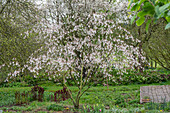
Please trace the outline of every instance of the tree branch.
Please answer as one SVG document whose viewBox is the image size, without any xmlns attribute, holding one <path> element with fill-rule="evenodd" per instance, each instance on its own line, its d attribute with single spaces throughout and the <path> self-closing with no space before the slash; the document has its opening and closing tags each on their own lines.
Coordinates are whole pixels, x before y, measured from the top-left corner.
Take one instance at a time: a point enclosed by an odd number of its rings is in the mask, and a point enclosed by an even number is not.
<svg viewBox="0 0 170 113">
<path fill-rule="evenodd" d="M 152 5 L 153 6 L 155 5 L 149 0 L 148 0 Z"/>
</svg>

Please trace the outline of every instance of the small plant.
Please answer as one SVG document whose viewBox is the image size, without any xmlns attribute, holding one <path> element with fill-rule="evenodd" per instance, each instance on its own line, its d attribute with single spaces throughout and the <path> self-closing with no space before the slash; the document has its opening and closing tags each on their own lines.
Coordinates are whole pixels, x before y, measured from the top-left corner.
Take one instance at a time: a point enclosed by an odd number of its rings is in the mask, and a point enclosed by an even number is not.
<svg viewBox="0 0 170 113">
<path fill-rule="evenodd" d="M 145 108 L 149 110 L 157 110 L 166 111 L 170 112 L 170 102 L 159 103 L 155 103 L 152 102 L 145 104 Z"/>
<path fill-rule="evenodd" d="M 64 110 L 64 107 L 56 104 L 52 104 L 48 106 L 47 105 L 47 110 L 62 111 Z"/>
<path fill-rule="evenodd" d="M 105 105 L 99 105 L 97 104 L 92 106 L 86 105 L 87 106 L 84 105 L 82 109 L 82 112 L 85 113 L 89 112 L 94 113 L 104 113 L 106 110 L 104 106 Z"/>
<path fill-rule="evenodd" d="M 43 101 L 44 88 L 40 87 L 37 85 L 35 86 L 31 89 L 32 97 L 33 101 L 38 100 L 39 101 Z"/>
<path fill-rule="evenodd" d="M 64 101 L 70 98 L 69 91 L 68 93 L 67 88 L 63 87 L 63 89 L 61 90 L 59 90 L 54 93 L 54 98 L 53 95 L 50 95 L 51 101 L 55 100 L 53 101 L 57 102 Z"/>
<path fill-rule="evenodd" d="M 29 104 L 27 103 L 31 100 L 29 100 L 30 94 L 29 92 L 25 92 L 25 91 L 22 93 L 21 93 L 18 91 L 16 91 L 15 94 L 15 101 L 16 105 L 27 104 Z"/>
</svg>

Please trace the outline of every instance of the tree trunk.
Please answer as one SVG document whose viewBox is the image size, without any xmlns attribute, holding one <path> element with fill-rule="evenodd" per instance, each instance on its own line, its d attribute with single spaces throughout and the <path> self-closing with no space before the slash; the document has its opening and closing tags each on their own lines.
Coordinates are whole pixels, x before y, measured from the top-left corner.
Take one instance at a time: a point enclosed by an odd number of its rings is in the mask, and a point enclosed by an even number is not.
<svg viewBox="0 0 170 113">
<path fill-rule="evenodd" d="M 79 109 L 79 104 L 77 105 L 78 104 L 74 105 L 75 110 L 76 109 Z"/>
<path fill-rule="evenodd" d="M 151 60 L 151 67 L 153 70 L 153 62 Z"/>
<path fill-rule="evenodd" d="M 140 73 L 143 73 L 143 69 L 142 68 L 144 67 L 142 61 L 141 56 L 138 57 L 139 63 L 141 64 L 141 68 L 140 66 L 139 69 Z M 142 48 L 143 44 L 142 41 L 139 45 L 139 51 L 141 55 L 142 53 Z"/>
<path fill-rule="evenodd" d="M 107 76 L 106 78 L 107 90 L 109 90 L 108 80 Z"/>
<path fill-rule="evenodd" d="M 74 106 L 75 110 L 78 109 L 79 109 L 79 99 L 77 97 L 75 104 L 74 102 Z"/>
<path fill-rule="evenodd" d="M 157 67 L 157 62 L 155 60 L 155 70 Z"/>
</svg>

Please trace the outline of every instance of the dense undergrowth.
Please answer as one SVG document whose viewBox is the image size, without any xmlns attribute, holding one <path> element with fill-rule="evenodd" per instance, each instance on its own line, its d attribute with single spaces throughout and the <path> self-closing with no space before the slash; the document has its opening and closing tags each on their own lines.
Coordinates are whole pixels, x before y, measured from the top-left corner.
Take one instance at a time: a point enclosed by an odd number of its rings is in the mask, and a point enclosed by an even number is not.
<svg viewBox="0 0 170 113">
<path fill-rule="evenodd" d="M 101 78 L 99 79 L 95 78 L 97 79 L 93 81 L 93 86 L 102 86 L 107 84 L 105 83 L 107 83 L 112 86 L 121 85 L 139 84 L 149 84 L 156 83 L 165 82 L 169 80 L 170 80 L 170 71 L 165 70 L 161 69 L 156 70 L 150 69 L 146 70 L 142 73 L 137 72 L 130 70 L 126 71 L 128 72 L 123 74 L 117 74 L 117 71 L 119 70 L 114 69 L 109 73 L 113 76 L 108 78 L 107 79 L 102 77 L 104 76 L 101 73 Z M 39 85 L 48 83 L 50 86 L 55 84 L 55 85 L 59 86 L 63 86 L 62 76 L 61 78 L 52 78 L 52 76 L 50 80 L 49 81 L 49 76 L 45 76 L 44 74 L 40 74 L 37 78 L 34 78 L 34 77 L 30 75 L 24 76 L 19 76 L 14 79 L 9 80 L 11 81 L 6 82 L 2 82 L 0 85 L 0 87 L 15 87 L 13 86 L 22 87 L 33 86 L 38 84 Z M 70 86 L 74 86 L 75 84 L 72 79 L 67 79 L 67 84 Z"/>
</svg>

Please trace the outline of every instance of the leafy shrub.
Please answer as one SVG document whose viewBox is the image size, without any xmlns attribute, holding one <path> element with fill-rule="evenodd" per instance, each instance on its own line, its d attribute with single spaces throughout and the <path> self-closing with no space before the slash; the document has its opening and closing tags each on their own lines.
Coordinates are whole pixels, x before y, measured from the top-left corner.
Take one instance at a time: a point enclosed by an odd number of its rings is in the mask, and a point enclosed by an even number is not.
<svg viewBox="0 0 170 113">
<path fill-rule="evenodd" d="M 170 72 L 165 70 L 161 71 L 163 70 L 152 71 L 154 70 L 146 70 L 142 73 L 140 73 L 136 71 L 131 70 L 127 70 L 127 73 L 123 73 L 123 75 L 119 74 L 117 69 L 113 68 L 111 72 L 110 70 L 110 74 L 113 75 L 107 79 L 105 78 L 103 78 L 103 74 L 101 73 L 97 73 L 99 77 L 94 80 L 92 84 L 94 85 L 92 86 L 104 86 L 102 85 L 107 83 L 106 82 L 110 85 L 114 86 L 117 85 L 121 85 L 138 84 L 149 84 L 154 83 L 165 82 L 169 80 L 170 80 Z M 14 87 L 14 86 L 18 87 L 33 86 L 38 84 L 39 85 L 45 85 L 47 84 L 61 86 L 63 85 L 62 83 L 62 79 L 61 77 L 57 78 L 55 78 L 48 76 L 47 77 L 45 73 L 39 73 L 41 74 L 37 75 L 37 78 L 33 78 L 35 77 L 31 75 L 24 76 L 19 78 L 22 79 L 22 82 L 15 82 L 12 80 L 7 83 L 2 83 L 0 87 Z M 68 78 L 67 79 L 67 84 L 70 86 L 74 86 L 75 84 L 72 79 Z M 49 77 L 51 78 L 49 81 Z M 45 82 L 46 84 L 44 84 Z"/>
<path fill-rule="evenodd" d="M 5 82 L 7 83 L 2 83 L 0 86 L 1 87 L 28 87 L 30 85 L 28 84 L 27 83 L 23 81 L 24 82 L 16 82 L 12 81 L 14 82 L 8 82 L 10 83 Z"/>
<path fill-rule="evenodd" d="M 25 92 L 25 91 L 21 93 L 18 91 L 16 91 L 15 94 L 15 99 L 16 105 L 27 104 L 28 104 L 30 100 L 31 94 L 28 90 L 28 92 Z"/>
<path fill-rule="evenodd" d="M 36 86 L 35 86 L 30 90 L 32 91 L 26 91 L 28 92 L 23 91 L 22 94 L 20 91 L 16 91 L 15 94 L 15 101 L 16 105 L 27 104 L 31 101 L 33 101 L 37 100 L 42 102 L 43 98 L 44 90 L 44 88 Z"/>
<path fill-rule="evenodd" d="M 164 73 L 166 74 L 162 74 L 157 71 L 144 71 L 143 73 L 139 73 L 131 70 L 127 71 L 127 73 L 122 74 L 124 75 L 118 74 L 116 72 L 116 70 L 114 70 L 109 73 L 113 76 L 110 79 L 109 83 L 108 81 L 109 85 L 121 85 L 136 84 L 149 84 L 154 83 L 165 82 L 169 80 L 170 80 L 170 74 Z"/>
<path fill-rule="evenodd" d="M 54 94 L 54 96 L 52 95 L 50 95 L 51 99 L 52 102 L 54 100 L 56 102 L 64 101 L 70 98 L 70 96 L 69 92 L 68 92 L 66 87 L 62 87 L 64 88 L 61 90 L 56 91 Z M 70 92 L 71 92 L 71 91 L 70 90 Z"/>
<path fill-rule="evenodd" d="M 43 100 L 44 88 L 40 87 L 38 85 L 34 86 L 31 90 L 32 96 L 33 101 L 38 100 L 38 101 L 42 101 Z"/>
<path fill-rule="evenodd" d="M 55 96 L 54 95 L 54 93 L 52 92 L 44 91 L 44 92 L 43 96 L 44 94 L 43 99 L 45 101 L 51 101 L 51 95 Z"/>
</svg>

